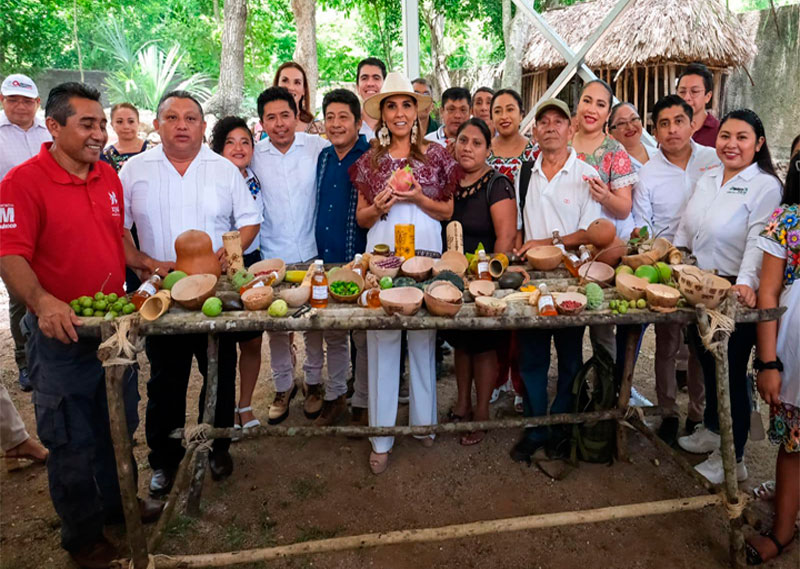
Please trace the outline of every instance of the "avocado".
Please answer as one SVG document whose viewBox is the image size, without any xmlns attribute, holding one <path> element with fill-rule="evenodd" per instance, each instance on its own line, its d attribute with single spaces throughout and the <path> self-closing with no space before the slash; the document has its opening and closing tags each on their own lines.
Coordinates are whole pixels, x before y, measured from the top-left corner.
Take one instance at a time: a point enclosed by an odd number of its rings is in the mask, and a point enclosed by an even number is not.
<svg viewBox="0 0 800 569">
<path fill-rule="evenodd" d="M 498 284 L 499 288 L 504 289 L 518 289 L 522 284 L 524 280 L 524 276 L 522 273 L 514 271 L 515 272 L 505 272 L 498 280 Z"/>
</svg>

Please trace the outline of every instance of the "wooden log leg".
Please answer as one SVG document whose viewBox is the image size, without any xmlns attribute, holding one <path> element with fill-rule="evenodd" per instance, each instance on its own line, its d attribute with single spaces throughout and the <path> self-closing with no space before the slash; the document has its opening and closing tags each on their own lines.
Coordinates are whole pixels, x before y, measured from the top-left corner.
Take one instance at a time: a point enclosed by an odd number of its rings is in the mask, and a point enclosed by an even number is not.
<svg viewBox="0 0 800 569">
<path fill-rule="evenodd" d="M 203 422 L 210 425 L 214 424 L 218 385 L 218 360 L 219 340 L 217 334 L 208 334 L 208 361 L 206 379 L 206 386 L 204 407 Z M 206 467 L 208 462 L 208 451 L 204 449 L 197 452 L 197 459 L 195 463 L 195 468 L 187 503 L 186 511 L 188 515 L 196 517 L 200 515 L 200 502 Z"/>
<path fill-rule="evenodd" d="M 722 459 L 725 479 L 723 487 L 728 503 L 735 504 L 739 502 L 734 440 L 732 424 L 728 356 L 728 340 L 719 343 L 713 351 L 716 367 L 716 383 Z M 729 536 L 729 549 L 732 568 L 739 569 L 745 566 L 743 526 L 743 519 L 741 515 L 730 519 Z"/>
<path fill-rule="evenodd" d="M 191 479 L 191 465 L 196 453 L 197 445 L 191 444 L 187 449 L 177 471 L 172 489 L 168 497 L 167 502 L 160 518 L 148 542 L 148 551 L 155 552 L 160 545 L 181 495 L 186 489 Z"/>
<path fill-rule="evenodd" d="M 629 327 L 626 339 L 625 358 L 623 369 L 617 406 L 619 410 L 623 410 L 627 409 L 630 399 L 635 365 L 634 367 L 637 346 L 642 335 L 642 325 L 634 325 Z M 621 420 L 617 424 L 617 432 L 616 443 L 617 459 L 621 461 L 628 461 L 627 446 L 627 428 Z"/>
<path fill-rule="evenodd" d="M 113 443 L 127 535 L 133 561 L 133 569 L 145 569 L 148 565 L 148 551 L 139 508 L 137 490 L 134 478 L 131 449 L 123 397 L 123 380 L 127 366 L 110 366 L 105 369 L 105 378 L 111 436 Z"/>
</svg>

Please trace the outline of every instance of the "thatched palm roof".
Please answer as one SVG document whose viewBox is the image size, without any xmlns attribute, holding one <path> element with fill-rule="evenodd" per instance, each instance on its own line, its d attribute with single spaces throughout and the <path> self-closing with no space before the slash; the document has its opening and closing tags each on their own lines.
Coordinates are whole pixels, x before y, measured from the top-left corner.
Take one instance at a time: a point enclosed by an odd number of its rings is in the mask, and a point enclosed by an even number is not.
<svg viewBox="0 0 800 569">
<path fill-rule="evenodd" d="M 606 34 L 587 55 L 585 62 L 590 67 L 607 67 L 618 69 L 625 65 L 661 64 L 667 62 L 687 63 L 697 61 L 716 67 L 735 67 L 745 65 L 755 54 L 755 47 L 747 42 L 748 37 L 737 19 L 720 0 L 634 0 L 633 4 L 621 15 Z M 566 8 L 545 12 L 544 17 L 548 23 L 576 52 L 615 4 L 618 0 L 596 0 L 578 3 Z M 567 63 L 526 18 L 521 32 L 526 39 L 523 47 L 522 66 L 526 71 L 562 67 Z"/>
</svg>

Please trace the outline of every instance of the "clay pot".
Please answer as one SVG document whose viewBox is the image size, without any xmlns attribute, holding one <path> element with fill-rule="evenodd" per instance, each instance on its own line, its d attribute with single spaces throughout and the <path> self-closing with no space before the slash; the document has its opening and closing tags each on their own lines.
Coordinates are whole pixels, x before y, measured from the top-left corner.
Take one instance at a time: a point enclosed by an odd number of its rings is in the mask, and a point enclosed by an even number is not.
<svg viewBox="0 0 800 569">
<path fill-rule="evenodd" d="M 595 282 L 601 284 L 609 284 L 615 279 L 615 270 L 610 266 L 604 263 L 596 261 L 592 262 L 591 261 L 581 265 L 578 269 L 578 273 L 581 278 L 589 282 Z"/>
<path fill-rule="evenodd" d="M 714 309 L 723 301 L 732 285 L 728 280 L 713 274 L 701 270 L 692 266 L 684 266 L 680 271 L 678 279 L 679 289 L 690 305 L 704 304 L 707 309 Z"/>
<path fill-rule="evenodd" d="M 559 313 L 566 315 L 575 315 L 581 313 L 586 308 L 587 302 L 587 297 L 581 293 L 573 292 L 567 292 L 565 293 L 559 294 L 555 301 L 556 307 Z M 580 306 L 573 308 L 569 308 L 562 305 L 567 301 L 579 302 Z"/>
<path fill-rule="evenodd" d="M 615 237 L 611 245 L 604 250 L 598 249 L 599 254 L 593 258 L 594 260 L 604 263 L 612 267 L 616 267 L 619 263 L 623 256 L 627 255 L 627 243 L 618 237 Z"/>
<path fill-rule="evenodd" d="M 378 255 L 374 255 L 370 258 L 369 265 L 369 271 L 374 275 L 380 279 L 386 276 L 393 278 L 395 278 L 399 272 L 401 262 L 398 266 L 391 268 L 383 268 L 378 266 L 377 263 L 388 258 L 389 257 Z"/>
<path fill-rule="evenodd" d="M 271 284 L 274 286 L 280 284 L 284 280 L 286 273 L 286 265 L 284 261 L 276 258 L 259 261 L 255 263 L 248 268 L 248 272 L 256 276 L 262 273 L 268 273 L 274 271 L 278 274 L 276 280 Z"/>
<path fill-rule="evenodd" d="M 416 256 L 407 260 L 402 264 L 401 269 L 402 273 L 420 282 L 425 280 L 430 276 L 435 260 L 430 257 Z"/>
<path fill-rule="evenodd" d="M 483 296 L 476 298 L 475 303 L 477 314 L 481 316 L 496 317 L 501 315 L 507 310 L 507 304 L 506 300 L 486 296 Z"/>
<path fill-rule="evenodd" d="M 221 274 L 221 266 L 213 248 L 212 241 L 208 234 L 199 230 L 186 230 L 176 238 L 174 245 L 176 256 L 176 263 L 174 269 L 185 272 L 187 275 L 208 274 L 214 275 L 218 278 Z"/>
<path fill-rule="evenodd" d="M 274 299 L 274 289 L 270 286 L 266 286 L 262 287 L 257 287 L 246 290 L 241 296 L 242 302 L 246 310 L 251 311 L 263 310 L 267 309 Z"/>
<path fill-rule="evenodd" d="M 381 290 L 379 294 L 379 299 L 384 310 L 388 315 L 401 314 L 399 315 L 410 316 L 416 314 L 422 305 L 424 297 L 424 292 L 415 287 L 399 287 L 389 289 Z"/>
<path fill-rule="evenodd" d="M 528 262 L 534 269 L 542 271 L 550 271 L 555 269 L 561 264 L 562 258 L 562 253 L 561 249 L 555 246 L 539 246 L 528 250 L 526 254 Z"/>
<path fill-rule="evenodd" d="M 286 301 L 287 305 L 292 308 L 297 308 L 303 305 L 309 301 L 311 292 L 311 286 L 299 286 L 297 287 L 289 288 L 282 290 L 278 293 L 278 297 Z"/>
<path fill-rule="evenodd" d="M 218 277 L 212 274 L 198 274 L 187 276 L 175 283 L 170 292 L 173 300 L 188 310 L 200 310 L 205 300 L 213 296 L 217 285 Z"/>
<path fill-rule="evenodd" d="M 475 280 L 469 283 L 468 288 L 469 291 L 472 296 L 477 299 L 478 297 L 487 296 L 492 297 L 496 289 L 496 283 L 484 280 Z"/>
<path fill-rule="evenodd" d="M 645 279 L 626 273 L 621 273 L 616 276 L 616 289 L 625 300 L 637 300 L 645 297 L 645 289 L 650 283 Z"/>
<path fill-rule="evenodd" d="M 139 310 L 139 314 L 147 321 L 154 321 L 167 312 L 171 304 L 171 294 L 169 290 L 160 290 L 154 295 L 145 300 Z"/>
<path fill-rule="evenodd" d="M 449 264 L 453 267 L 455 267 L 459 270 L 452 270 L 457 274 L 463 276 L 466 272 L 469 266 L 466 256 L 458 251 L 450 250 L 443 253 L 440 260 Z"/>
<path fill-rule="evenodd" d="M 435 281 L 426 287 L 424 294 L 424 299 L 426 307 L 429 313 L 436 316 L 441 316 L 452 317 L 456 315 L 463 305 L 463 299 L 462 294 L 457 287 L 446 281 Z"/>
<path fill-rule="evenodd" d="M 677 308 L 677 304 L 681 297 L 681 293 L 675 288 L 662 284 L 650 284 L 645 288 L 646 298 L 651 309 L 660 312 L 674 312 Z"/>
<path fill-rule="evenodd" d="M 356 302 L 364 288 L 365 283 L 363 277 L 357 273 L 349 269 L 342 268 L 335 271 L 331 271 L 331 278 L 329 281 L 329 293 L 332 298 L 339 302 L 347 303 Z M 351 295 L 341 295 L 334 293 L 330 286 L 335 282 L 354 282 L 358 287 L 358 292 Z"/>
<path fill-rule="evenodd" d="M 586 233 L 588 241 L 600 251 L 612 244 L 616 236 L 616 228 L 613 222 L 604 218 L 595 219 L 587 228 Z"/>
</svg>

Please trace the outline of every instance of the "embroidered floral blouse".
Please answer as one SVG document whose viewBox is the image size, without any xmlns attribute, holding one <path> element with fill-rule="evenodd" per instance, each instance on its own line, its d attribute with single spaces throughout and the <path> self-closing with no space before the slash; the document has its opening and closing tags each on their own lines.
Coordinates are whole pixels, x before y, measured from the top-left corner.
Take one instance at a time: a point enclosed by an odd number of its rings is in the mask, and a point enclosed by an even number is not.
<svg viewBox="0 0 800 569">
<path fill-rule="evenodd" d="M 784 248 L 786 253 L 786 266 L 784 276 L 784 286 L 789 286 L 795 281 L 800 279 L 800 209 L 798 205 L 790 205 L 782 204 L 773 213 L 762 232 L 761 236 L 773 241 Z"/>
<path fill-rule="evenodd" d="M 591 154 L 581 152 L 577 153 L 577 158 L 594 167 L 598 172 L 603 182 L 609 185 L 613 191 L 626 186 L 633 186 L 638 180 L 638 176 L 634 171 L 630 157 L 622 145 L 607 135 L 600 146 Z"/>
<path fill-rule="evenodd" d="M 535 161 L 539 154 L 539 146 L 529 140 L 522 153 L 518 156 L 509 158 L 496 156 L 492 151 L 487 159 L 487 163 L 496 171 L 506 176 L 513 183 L 517 174 L 522 166 L 523 162 Z"/>
</svg>

